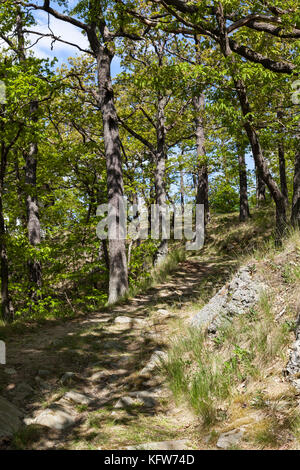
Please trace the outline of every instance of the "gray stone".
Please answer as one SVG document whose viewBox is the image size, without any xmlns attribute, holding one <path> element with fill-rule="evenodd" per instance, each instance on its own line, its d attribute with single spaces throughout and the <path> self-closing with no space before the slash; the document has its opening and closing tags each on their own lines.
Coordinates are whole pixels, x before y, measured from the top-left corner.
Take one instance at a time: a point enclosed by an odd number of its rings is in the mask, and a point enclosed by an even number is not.
<svg viewBox="0 0 300 470">
<path fill-rule="evenodd" d="M 300 314 L 297 321 L 297 323 L 295 333 L 296 339 L 290 351 L 289 361 L 284 371 L 284 374 L 290 378 L 291 380 L 300 373 Z"/>
<path fill-rule="evenodd" d="M 70 385 L 75 382 L 82 382 L 84 379 L 75 373 L 73 372 L 67 372 L 65 373 L 64 373 L 60 380 L 61 384 L 64 385 Z"/>
<path fill-rule="evenodd" d="M 136 406 L 140 404 L 137 399 L 132 398 L 129 396 L 124 396 L 118 400 L 114 406 L 114 408 L 119 409 L 129 407 Z"/>
<path fill-rule="evenodd" d="M 241 428 L 242 429 L 237 429 L 224 433 L 220 435 L 216 445 L 217 445 L 218 448 L 225 449 L 238 445 L 242 438 L 244 434 L 245 430 Z"/>
<path fill-rule="evenodd" d="M 14 433 L 18 431 L 22 424 L 21 420 L 22 412 L 14 405 L 4 398 L 0 396 L 0 439 L 12 437 Z"/>
<path fill-rule="evenodd" d="M 98 371 L 100 372 L 95 372 L 89 379 L 90 381 L 94 383 L 98 383 L 102 381 L 104 379 L 109 375 L 108 372 L 104 371 Z"/>
<path fill-rule="evenodd" d="M 140 375 L 147 375 L 154 371 L 158 366 L 162 364 L 162 362 L 166 361 L 168 357 L 167 353 L 163 351 L 157 350 L 151 355 L 151 356 L 149 361 L 143 369 L 141 370 Z"/>
<path fill-rule="evenodd" d="M 141 444 L 142 445 L 132 446 L 126 447 L 127 450 L 187 450 L 188 448 L 188 439 L 183 439 L 179 440 L 173 440 L 158 442 L 153 442 Z"/>
<path fill-rule="evenodd" d="M 78 404 L 84 405 L 88 405 L 92 403 L 94 401 L 93 398 L 90 397 L 86 395 L 79 393 L 75 391 L 68 391 L 64 396 L 65 399 L 69 400 Z"/>
<path fill-rule="evenodd" d="M 161 316 L 166 316 L 170 315 L 169 311 L 165 309 L 158 309 L 156 313 L 157 313 Z"/>
<path fill-rule="evenodd" d="M 138 318 L 134 319 L 134 326 L 138 328 L 142 328 L 147 326 L 148 324 L 148 322 L 146 320 Z"/>
<path fill-rule="evenodd" d="M 222 287 L 198 313 L 193 318 L 191 322 L 191 327 L 207 327 L 210 333 L 215 333 L 221 324 L 228 322 L 230 322 L 233 315 L 244 314 L 258 302 L 260 293 L 266 289 L 266 285 L 259 281 L 253 278 L 251 269 L 248 265 L 239 270 L 229 284 Z"/>
<path fill-rule="evenodd" d="M 129 317 L 125 316 L 119 316 L 115 318 L 114 323 L 117 324 L 131 324 L 133 321 L 133 319 Z"/>
<path fill-rule="evenodd" d="M 158 405 L 157 397 L 158 396 L 151 393 L 152 392 L 144 391 L 135 391 L 137 392 L 132 392 L 128 393 L 129 396 L 139 400 L 142 402 L 143 406 L 148 408 L 152 408 Z"/>
<path fill-rule="evenodd" d="M 48 408 L 40 412 L 35 418 L 31 419 L 26 418 L 24 421 L 26 425 L 35 424 L 41 425 L 43 426 L 60 431 L 74 425 L 76 421 L 74 416 L 68 411 L 62 408 L 56 407 L 56 409 L 52 409 Z"/>
</svg>

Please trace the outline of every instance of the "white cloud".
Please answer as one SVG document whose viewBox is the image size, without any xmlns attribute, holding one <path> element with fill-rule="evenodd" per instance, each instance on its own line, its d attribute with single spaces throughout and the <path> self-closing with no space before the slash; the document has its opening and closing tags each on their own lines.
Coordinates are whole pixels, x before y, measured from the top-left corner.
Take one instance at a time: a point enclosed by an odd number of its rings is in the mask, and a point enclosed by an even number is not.
<svg viewBox="0 0 300 470">
<path fill-rule="evenodd" d="M 70 24 L 57 19 L 50 15 L 48 19 L 48 15 L 44 12 L 39 12 L 34 16 L 36 17 L 37 25 L 31 28 L 33 31 L 40 32 L 44 34 L 48 34 L 52 31 L 55 36 L 59 37 L 63 40 L 76 44 L 83 49 L 89 49 L 88 39 L 83 35 L 80 29 Z M 56 57 L 61 61 L 65 60 L 68 56 L 73 56 L 80 52 L 77 48 L 57 41 L 53 44 L 53 50 L 51 50 L 51 38 L 41 38 L 32 48 L 36 56 L 40 58 L 52 58 Z M 28 37 L 31 43 L 35 43 L 39 36 L 31 33 Z M 49 30 L 48 23 L 49 19 L 49 24 L 51 31 Z"/>
</svg>

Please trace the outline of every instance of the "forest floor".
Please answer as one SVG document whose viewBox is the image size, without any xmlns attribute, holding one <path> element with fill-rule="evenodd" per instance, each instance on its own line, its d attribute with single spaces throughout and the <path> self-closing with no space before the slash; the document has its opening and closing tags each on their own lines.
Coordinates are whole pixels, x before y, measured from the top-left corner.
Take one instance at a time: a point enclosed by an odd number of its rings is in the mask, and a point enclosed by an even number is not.
<svg viewBox="0 0 300 470">
<path fill-rule="evenodd" d="M 47 322 L 24 328 L 22 333 L 14 331 L 6 336 L 7 356 L 7 367 L 0 370 L 0 393 L 22 409 L 28 418 L 33 418 L 43 412 L 47 415 L 63 412 L 72 424 L 64 429 L 56 430 L 36 424 L 25 426 L 6 447 L 17 449 L 122 449 L 150 442 L 173 441 L 180 440 L 182 448 L 199 449 L 216 448 L 216 441 L 220 433 L 236 429 L 240 423 L 251 424 L 252 436 L 240 444 L 240 448 L 299 448 L 299 436 L 291 427 L 285 432 L 279 430 L 280 437 L 258 441 L 257 436 L 265 432 L 262 425 L 272 412 L 279 419 L 280 410 L 288 402 L 289 409 L 299 406 L 297 395 L 283 379 L 281 371 L 288 359 L 288 352 L 275 362 L 266 374 L 266 381 L 261 380 L 246 399 L 241 391 L 239 398 L 226 419 L 210 428 L 205 427 L 184 401 L 175 401 L 167 385 L 163 372 L 158 368 L 153 368 L 153 354 L 157 351 L 168 351 L 174 338 L 185 330 L 190 320 L 219 288 L 230 279 L 233 272 L 243 263 L 251 258 L 252 240 L 267 237 L 272 229 L 264 227 L 259 213 L 251 222 L 239 226 L 232 224 L 237 216 L 229 216 L 218 219 L 211 225 L 207 246 L 199 253 L 190 255 L 169 275 L 166 281 L 109 310 L 60 322 Z M 288 285 L 282 280 L 281 271 L 276 278 L 270 269 L 266 270 L 267 263 L 262 259 L 259 264 L 276 291 L 275 296 L 279 303 L 275 305 L 275 313 L 282 305 L 283 299 L 295 299 L 295 284 Z M 255 410 L 248 405 L 258 393 L 258 389 L 273 390 L 272 405 Z M 295 317 L 294 303 L 293 308 L 288 310 L 291 319 Z M 227 226 L 235 227 L 228 231 Z"/>
</svg>

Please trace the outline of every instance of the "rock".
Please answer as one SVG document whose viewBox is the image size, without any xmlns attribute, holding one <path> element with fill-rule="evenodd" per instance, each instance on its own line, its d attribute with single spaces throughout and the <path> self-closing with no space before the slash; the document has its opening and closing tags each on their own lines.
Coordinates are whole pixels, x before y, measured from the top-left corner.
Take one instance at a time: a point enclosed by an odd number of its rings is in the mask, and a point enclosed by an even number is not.
<svg viewBox="0 0 300 470">
<path fill-rule="evenodd" d="M 89 382 L 90 381 L 94 383 L 98 383 L 102 381 L 104 379 L 109 375 L 107 371 L 98 371 L 100 372 L 96 372 L 89 378 Z"/>
<path fill-rule="evenodd" d="M 132 446 L 126 447 L 126 450 L 187 450 L 188 448 L 188 442 L 190 442 L 186 439 L 183 439 L 179 440 L 174 440 L 158 442 L 153 442 L 141 444 L 142 445 Z"/>
<path fill-rule="evenodd" d="M 165 309 L 158 309 L 156 313 L 160 315 L 161 316 L 166 316 L 170 315 L 169 311 Z"/>
<path fill-rule="evenodd" d="M 133 398 L 129 397 L 131 396 L 126 396 L 121 398 L 120 398 L 114 406 L 114 408 L 118 409 L 130 407 L 135 406 L 137 406 L 141 403 L 139 402 Z"/>
<path fill-rule="evenodd" d="M 148 322 L 146 320 L 138 318 L 137 318 L 135 319 L 134 320 L 134 326 L 138 328 L 142 328 L 147 326 Z"/>
<path fill-rule="evenodd" d="M 157 395 L 150 393 L 152 392 L 144 391 L 138 391 L 134 392 L 130 392 L 128 395 L 135 398 L 142 402 L 143 406 L 148 408 L 152 408 L 158 405 L 157 396 Z"/>
<path fill-rule="evenodd" d="M 64 385 L 70 385 L 75 382 L 79 382 L 85 380 L 76 374 L 77 373 L 71 372 L 67 372 L 65 373 L 64 373 L 60 380 L 61 384 Z"/>
<path fill-rule="evenodd" d="M 300 314 L 297 321 L 297 323 L 295 333 L 296 339 L 292 347 L 290 352 L 289 361 L 284 371 L 284 375 L 289 376 L 290 379 L 293 380 L 293 377 L 298 375 L 300 372 Z"/>
<path fill-rule="evenodd" d="M 79 393 L 75 391 L 68 391 L 64 396 L 65 399 L 69 400 L 78 404 L 84 405 L 88 405 L 92 403 L 94 401 L 93 398 L 89 397 L 86 395 Z"/>
<path fill-rule="evenodd" d="M 74 425 L 76 421 L 74 416 L 69 412 L 57 406 L 53 409 L 48 408 L 42 411 L 33 419 L 28 419 L 28 418 L 23 421 L 28 425 L 33 424 L 38 424 L 56 430 L 63 430 L 69 427 Z"/>
<path fill-rule="evenodd" d="M 227 449 L 233 446 L 234 446 L 238 445 L 242 438 L 244 434 L 245 430 L 241 428 L 242 429 L 236 429 L 220 435 L 216 445 L 218 446 L 216 447 L 223 449 Z"/>
<path fill-rule="evenodd" d="M 125 316 L 119 316 L 115 318 L 114 323 L 117 324 L 131 324 L 133 321 L 133 319 L 129 317 Z"/>
<path fill-rule="evenodd" d="M 0 440 L 12 437 L 14 433 L 18 431 L 22 425 L 21 419 L 22 413 L 17 407 L 4 398 L 0 396 Z"/>
<path fill-rule="evenodd" d="M 140 375 L 147 375 L 149 374 L 159 366 L 162 362 L 167 360 L 168 356 L 166 352 L 158 350 L 155 350 L 151 357 L 149 361 L 143 369 L 141 370 Z"/>
<path fill-rule="evenodd" d="M 194 316 L 191 322 L 191 327 L 198 327 L 207 326 L 210 333 L 215 333 L 221 324 L 225 322 L 230 322 L 233 315 L 241 314 L 245 313 L 258 302 L 260 293 L 267 288 L 266 285 L 259 281 L 255 280 L 252 276 L 252 271 L 250 266 L 245 266 L 239 270 L 229 284 L 222 287 L 198 313 Z"/>
</svg>

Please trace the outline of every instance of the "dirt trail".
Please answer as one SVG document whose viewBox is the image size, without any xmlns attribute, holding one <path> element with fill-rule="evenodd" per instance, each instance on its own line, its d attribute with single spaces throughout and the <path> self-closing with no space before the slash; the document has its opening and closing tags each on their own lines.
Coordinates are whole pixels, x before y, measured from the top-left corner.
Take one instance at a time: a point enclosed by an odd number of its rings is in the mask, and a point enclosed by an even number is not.
<svg viewBox="0 0 300 470">
<path fill-rule="evenodd" d="M 14 336 L 7 341 L 7 361 L 6 372 L 0 368 L 0 384 L 3 395 L 23 409 L 26 416 L 33 417 L 41 410 L 62 403 L 75 419 L 76 424 L 63 431 L 56 431 L 43 427 L 13 445 L 25 448 L 88 448 L 119 449 L 142 442 L 186 437 L 192 439 L 192 417 L 185 415 L 174 405 L 160 375 L 155 372 L 142 375 L 141 370 L 149 361 L 154 351 L 167 349 L 170 338 L 178 332 L 179 325 L 194 313 L 200 295 L 209 298 L 228 277 L 235 266 L 232 260 L 217 257 L 208 260 L 202 256 L 189 259 L 179 264 L 177 269 L 166 283 L 157 286 L 108 312 L 102 312 L 53 325 L 46 324 L 22 336 Z M 151 406 L 130 406 L 125 409 L 114 408 L 119 399 L 138 391 L 147 392 L 155 398 Z M 93 398 L 89 406 L 65 402 L 64 396 L 70 389 Z M 74 377 L 61 381 L 62 376 L 68 372 L 76 373 Z M 116 317 L 131 317 L 131 322 L 120 319 L 121 323 L 116 323 Z M 24 397 L 24 384 L 33 390 Z"/>
</svg>

